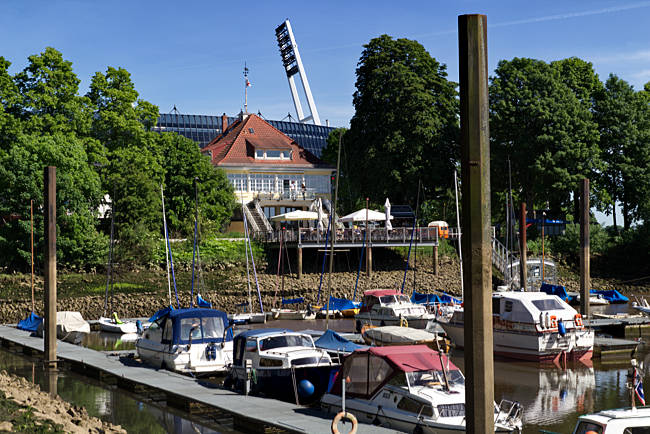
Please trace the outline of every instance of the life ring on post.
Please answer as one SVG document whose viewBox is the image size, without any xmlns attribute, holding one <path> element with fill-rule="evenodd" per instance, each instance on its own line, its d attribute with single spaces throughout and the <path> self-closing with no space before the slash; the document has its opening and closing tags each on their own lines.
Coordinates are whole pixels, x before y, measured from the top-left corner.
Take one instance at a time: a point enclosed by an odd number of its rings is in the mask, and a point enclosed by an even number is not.
<svg viewBox="0 0 650 434">
<path fill-rule="evenodd" d="M 555 329 L 558 327 L 557 318 L 555 315 L 551 315 L 550 318 L 550 327 L 551 329 Z"/>
<path fill-rule="evenodd" d="M 574 322 L 576 327 L 583 328 L 584 326 L 584 325 L 581 314 L 579 314 L 579 313 L 575 315 Z"/>
<path fill-rule="evenodd" d="M 358 423 L 356 418 L 352 413 L 340 411 L 335 417 L 332 422 L 331 426 L 331 430 L 332 434 L 340 434 L 340 431 L 338 429 L 338 423 L 343 419 L 349 420 L 352 424 L 352 428 L 348 434 L 355 434 L 357 431 L 357 427 Z"/>
</svg>

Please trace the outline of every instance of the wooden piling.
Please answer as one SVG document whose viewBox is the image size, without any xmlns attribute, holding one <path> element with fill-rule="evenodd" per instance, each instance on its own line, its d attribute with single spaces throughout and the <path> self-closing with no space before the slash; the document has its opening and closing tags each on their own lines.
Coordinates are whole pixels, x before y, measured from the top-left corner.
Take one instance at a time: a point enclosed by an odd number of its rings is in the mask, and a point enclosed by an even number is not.
<svg viewBox="0 0 650 434">
<path fill-rule="evenodd" d="M 52 368 L 56 368 L 57 358 L 56 351 L 57 347 L 56 326 L 57 299 L 56 276 L 56 167 L 49 166 L 44 169 L 44 215 L 45 263 L 45 272 L 44 281 L 45 289 L 44 294 L 45 298 L 44 303 L 44 361 L 47 367 Z"/>
<path fill-rule="evenodd" d="M 590 222 L 589 179 L 585 178 L 582 181 L 581 198 L 580 202 L 581 208 L 581 220 L 580 243 L 581 247 L 580 254 L 580 291 L 581 303 L 580 301 L 581 314 L 585 317 L 589 317 L 590 313 L 590 307 L 589 303 L 590 293 L 590 228 Z"/>
<path fill-rule="evenodd" d="M 491 247 L 489 136 L 487 40 L 487 20 L 485 15 L 459 15 L 459 55 L 461 147 L 462 193 L 462 248 L 466 265 L 464 269 L 464 280 L 467 288 L 464 293 L 466 396 L 466 433 L 486 433 L 494 431 L 494 382 L 492 316 L 492 281 Z"/>
<path fill-rule="evenodd" d="M 433 249 L 433 269 L 434 275 L 438 276 L 439 274 L 439 265 L 438 250 L 438 246 L 434 244 Z"/>
<path fill-rule="evenodd" d="M 303 266 L 303 251 L 302 247 L 297 247 L 297 278 L 300 279 L 302 278 Z"/>
<path fill-rule="evenodd" d="M 520 216 L 520 264 L 519 268 L 520 278 L 520 286 L 525 292 L 527 289 L 527 242 L 526 203 L 522 201 L 521 205 Z"/>
</svg>

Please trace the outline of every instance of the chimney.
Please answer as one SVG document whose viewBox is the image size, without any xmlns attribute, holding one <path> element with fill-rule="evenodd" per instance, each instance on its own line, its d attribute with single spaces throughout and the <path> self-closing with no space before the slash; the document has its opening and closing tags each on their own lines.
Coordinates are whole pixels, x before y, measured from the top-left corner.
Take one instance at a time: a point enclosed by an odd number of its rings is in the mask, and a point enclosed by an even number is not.
<svg viewBox="0 0 650 434">
<path fill-rule="evenodd" d="M 223 112 L 222 119 L 222 133 L 225 132 L 228 126 L 228 118 L 226 114 L 224 113 Z"/>
</svg>

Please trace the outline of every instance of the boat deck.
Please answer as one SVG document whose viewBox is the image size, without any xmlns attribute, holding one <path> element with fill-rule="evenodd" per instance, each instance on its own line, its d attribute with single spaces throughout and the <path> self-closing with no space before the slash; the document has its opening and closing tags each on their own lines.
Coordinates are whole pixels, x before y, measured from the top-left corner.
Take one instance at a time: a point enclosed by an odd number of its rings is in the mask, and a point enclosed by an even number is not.
<svg viewBox="0 0 650 434">
<path fill-rule="evenodd" d="M 225 412 L 233 416 L 234 428 L 246 432 L 287 432 L 291 433 L 330 432 L 330 426 L 333 415 L 316 410 L 272 399 L 243 395 L 211 385 L 203 384 L 191 377 L 164 370 L 157 370 L 130 359 L 122 358 L 120 353 L 109 354 L 58 341 L 57 346 L 58 359 L 75 371 L 118 386 L 137 393 L 146 393 L 150 391 L 165 395 L 168 405 L 188 410 L 200 408 L 204 411 L 214 411 Z M 43 353 L 43 339 L 30 336 L 28 332 L 0 325 L 0 339 L 4 346 L 13 347 L 19 346 L 28 354 Z M 395 431 L 370 425 L 359 424 L 357 433 L 390 433 Z"/>
</svg>

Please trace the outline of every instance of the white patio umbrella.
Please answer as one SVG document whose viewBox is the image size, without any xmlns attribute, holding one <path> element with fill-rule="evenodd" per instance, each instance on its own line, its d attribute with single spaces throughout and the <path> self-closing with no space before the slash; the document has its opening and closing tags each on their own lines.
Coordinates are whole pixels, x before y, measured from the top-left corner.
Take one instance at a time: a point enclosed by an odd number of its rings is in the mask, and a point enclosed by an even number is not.
<svg viewBox="0 0 650 434">
<path fill-rule="evenodd" d="M 367 211 L 365 207 L 364 209 L 359 210 L 340 218 L 339 217 L 339 222 L 366 222 L 366 211 L 367 213 L 367 221 L 386 221 L 386 214 L 377 211 L 371 210 Z M 394 217 L 389 215 L 389 218 L 391 219 Z"/>
<path fill-rule="evenodd" d="M 321 232 L 324 228 L 322 220 L 323 214 L 322 203 L 322 199 L 319 197 L 317 200 L 317 229 Z"/>
<path fill-rule="evenodd" d="M 388 198 L 387 198 L 384 205 L 385 209 L 385 219 L 386 221 L 385 226 L 387 230 L 392 230 L 392 225 L 390 221 L 392 217 L 390 213 L 391 209 L 391 205 Z"/>
<path fill-rule="evenodd" d="M 296 210 L 286 213 L 277 215 L 270 218 L 270 220 L 275 221 L 291 221 L 312 220 L 316 220 L 318 217 L 318 213 L 310 211 Z"/>
</svg>

